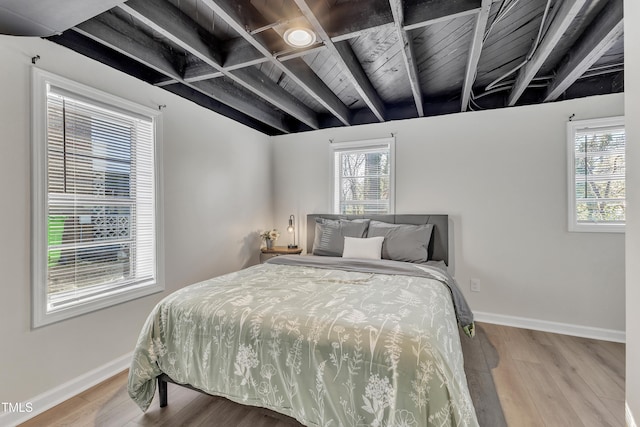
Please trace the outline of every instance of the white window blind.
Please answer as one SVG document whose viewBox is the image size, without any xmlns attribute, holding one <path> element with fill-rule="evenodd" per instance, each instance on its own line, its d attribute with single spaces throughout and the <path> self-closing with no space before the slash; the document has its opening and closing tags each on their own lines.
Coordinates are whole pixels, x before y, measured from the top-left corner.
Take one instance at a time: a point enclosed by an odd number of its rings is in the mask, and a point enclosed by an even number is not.
<svg viewBox="0 0 640 427">
<path fill-rule="evenodd" d="M 382 214 L 393 213 L 393 165 L 394 143 L 393 137 L 382 140 L 332 144 L 334 156 L 334 212 L 340 214 Z"/>
<path fill-rule="evenodd" d="M 155 291 L 158 283 L 157 259 L 155 176 L 155 135 L 154 116 L 145 115 L 97 100 L 91 101 L 91 94 L 76 93 L 47 81 L 43 86 L 46 109 L 43 156 L 46 160 L 44 189 L 36 193 L 44 195 L 44 218 L 34 219 L 45 222 L 45 242 L 35 246 L 45 248 L 46 261 L 35 267 L 44 274 L 36 274 L 35 291 L 40 293 L 41 307 L 34 307 L 45 312 L 36 314 L 34 324 L 44 324 L 71 316 L 91 310 L 92 302 L 96 309 L 141 295 L 139 291 L 149 287 Z"/>
<path fill-rule="evenodd" d="M 623 118 L 615 118 L 570 122 L 568 139 L 570 162 L 570 193 L 569 226 L 571 231 L 624 231 L 626 205 L 625 198 L 625 132 Z"/>
</svg>

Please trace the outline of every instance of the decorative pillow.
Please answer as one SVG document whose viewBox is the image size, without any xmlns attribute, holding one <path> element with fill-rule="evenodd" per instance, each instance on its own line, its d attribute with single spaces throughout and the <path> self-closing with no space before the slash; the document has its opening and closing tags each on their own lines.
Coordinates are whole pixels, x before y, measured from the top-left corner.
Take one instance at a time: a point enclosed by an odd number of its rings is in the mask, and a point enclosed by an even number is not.
<svg viewBox="0 0 640 427">
<path fill-rule="evenodd" d="M 393 224 L 376 221 L 371 221 L 368 230 L 367 237 L 383 236 L 384 240 L 382 248 L 382 258 L 398 261 L 418 263 L 422 263 L 428 261 L 428 248 L 433 228 L 433 224 L 418 225 L 404 224 Z"/>
<path fill-rule="evenodd" d="M 344 240 L 344 248 L 342 256 L 344 258 L 381 259 L 381 253 L 384 237 L 359 238 L 345 237 Z"/>
<path fill-rule="evenodd" d="M 316 218 L 316 224 L 315 235 L 312 252 L 313 255 L 328 256 L 334 256 L 338 257 L 342 256 L 344 245 L 344 237 L 354 237 L 361 238 L 365 237 L 370 220 L 366 219 L 347 220 L 343 219 L 336 220 L 320 218 Z"/>
</svg>

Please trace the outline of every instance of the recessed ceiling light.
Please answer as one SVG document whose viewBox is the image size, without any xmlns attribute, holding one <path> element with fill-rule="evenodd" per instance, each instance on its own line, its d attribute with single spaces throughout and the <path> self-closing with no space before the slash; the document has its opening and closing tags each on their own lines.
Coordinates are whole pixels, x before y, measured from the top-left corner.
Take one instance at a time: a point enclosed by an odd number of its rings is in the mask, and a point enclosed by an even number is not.
<svg viewBox="0 0 640 427">
<path fill-rule="evenodd" d="M 316 36 L 314 32 L 307 28 L 301 27 L 294 27 L 285 31 L 283 38 L 287 44 L 297 48 L 306 47 L 312 45 L 316 40 Z"/>
</svg>

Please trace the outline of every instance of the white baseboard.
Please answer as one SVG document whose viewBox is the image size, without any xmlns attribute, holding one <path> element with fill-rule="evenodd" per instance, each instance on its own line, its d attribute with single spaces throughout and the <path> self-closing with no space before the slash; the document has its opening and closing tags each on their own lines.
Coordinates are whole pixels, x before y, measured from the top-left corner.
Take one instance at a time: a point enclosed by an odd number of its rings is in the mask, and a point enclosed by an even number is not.
<svg viewBox="0 0 640 427">
<path fill-rule="evenodd" d="M 563 323 L 528 318 L 489 313 L 481 312 L 474 312 L 474 317 L 476 321 L 535 330 L 601 340 L 625 343 L 626 339 L 626 333 L 622 331 L 592 327 Z"/>
<path fill-rule="evenodd" d="M 628 427 L 637 427 L 637 425 L 632 414 L 627 402 L 625 402 L 625 418 L 627 426 Z"/>
<path fill-rule="evenodd" d="M 24 407 L 27 402 L 31 404 L 32 412 L 7 412 L 0 414 L 0 426 L 15 426 L 26 421 L 55 406 L 108 379 L 128 368 L 131 362 L 133 353 L 129 353 L 121 357 L 63 384 L 24 402 L 22 402 Z"/>
</svg>

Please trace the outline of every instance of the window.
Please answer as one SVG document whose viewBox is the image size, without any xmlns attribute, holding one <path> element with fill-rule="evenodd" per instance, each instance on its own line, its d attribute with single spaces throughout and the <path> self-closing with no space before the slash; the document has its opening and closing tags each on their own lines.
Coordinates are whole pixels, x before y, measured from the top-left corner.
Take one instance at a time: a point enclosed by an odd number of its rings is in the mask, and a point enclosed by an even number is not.
<svg viewBox="0 0 640 427">
<path fill-rule="evenodd" d="M 158 194 L 159 112 L 129 102 L 34 68 L 33 75 L 33 257 L 33 326 L 37 327 L 163 290 L 162 272 L 158 262 L 162 239 Z"/>
<path fill-rule="evenodd" d="M 569 197 L 569 231 L 624 232 L 625 218 L 625 132 L 623 116 L 603 119 L 573 121 L 568 123 Z"/>
<path fill-rule="evenodd" d="M 333 190 L 334 212 L 338 214 L 385 214 L 394 212 L 394 160 L 395 142 L 394 137 L 376 140 L 338 143 L 331 144 L 334 160 L 334 183 Z"/>
</svg>

